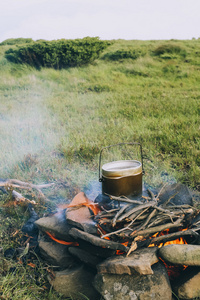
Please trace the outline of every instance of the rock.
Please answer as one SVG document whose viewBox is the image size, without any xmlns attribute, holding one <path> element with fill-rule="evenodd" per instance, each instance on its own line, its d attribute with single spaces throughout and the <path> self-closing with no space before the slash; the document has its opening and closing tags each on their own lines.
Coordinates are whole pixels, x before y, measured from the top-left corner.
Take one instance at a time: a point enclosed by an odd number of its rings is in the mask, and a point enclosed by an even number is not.
<svg viewBox="0 0 200 300">
<path fill-rule="evenodd" d="M 181 245 L 175 244 L 171 244 L 173 245 L 169 245 L 161 247 L 158 252 L 158 256 L 160 257 L 168 263 L 184 265 L 191 266 L 200 266 L 200 245 L 191 245 L 185 244 Z"/>
<path fill-rule="evenodd" d="M 65 213 L 66 212 L 62 211 L 61 212 L 48 217 L 44 217 L 37 220 L 35 223 L 39 229 L 43 232 L 45 232 L 47 231 L 54 235 L 57 239 L 59 239 L 67 241 L 73 241 L 72 237 L 69 234 L 69 230 L 71 229 L 71 225 L 68 224 L 66 219 L 65 217 Z"/>
<path fill-rule="evenodd" d="M 55 278 L 51 279 L 49 276 L 48 279 L 53 288 L 59 293 L 63 294 L 64 296 L 74 300 L 80 300 L 84 299 L 93 300 L 97 300 L 101 297 L 100 296 L 97 291 L 93 288 L 92 282 L 94 278 L 94 274 L 91 272 L 87 270 L 81 265 L 81 266 L 71 269 L 67 269 L 62 271 L 56 272 L 55 273 Z"/>
<path fill-rule="evenodd" d="M 78 240 L 79 246 L 79 248 L 87 252 L 92 255 L 102 258 L 104 258 L 104 259 L 115 255 L 116 254 L 116 250 L 100 247 L 93 245 L 89 242 L 80 239 Z"/>
<path fill-rule="evenodd" d="M 83 192 L 78 193 L 73 199 L 70 204 L 71 208 L 69 207 L 66 211 L 66 216 L 67 222 L 73 226 L 80 228 L 82 230 L 92 234 L 97 234 L 97 230 L 95 225 L 96 225 L 91 218 L 92 215 L 90 209 L 89 210 L 89 205 L 91 202 L 86 196 Z"/>
<path fill-rule="evenodd" d="M 40 256 L 44 259 L 49 263 L 55 266 L 59 266 L 63 268 L 65 268 L 73 266 L 75 264 L 75 260 L 74 258 L 68 251 L 69 246 L 64 245 L 57 243 L 53 241 L 46 241 L 45 238 L 40 235 L 39 242 Z"/>
<path fill-rule="evenodd" d="M 97 203 L 102 207 L 107 210 L 109 210 L 113 208 L 113 201 L 109 196 L 102 194 L 100 194 L 95 198 L 94 203 Z"/>
<path fill-rule="evenodd" d="M 93 255 L 89 252 L 82 249 L 79 248 L 81 247 L 69 247 L 68 252 L 73 255 L 79 259 L 79 260 L 87 265 L 96 269 L 96 267 L 101 261 L 102 263 L 102 258 L 99 257 L 95 255 Z"/>
<path fill-rule="evenodd" d="M 153 275 L 143 275 L 135 274 L 130 276 L 126 274 L 121 275 L 115 274 L 96 274 L 94 281 L 94 285 L 95 287 L 105 300 L 151 300 L 161 300 L 159 299 L 172 300 L 172 293 L 170 284 L 168 276 L 165 267 L 161 263 L 157 263 L 152 267 L 153 271 Z"/>
<path fill-rule="evenodd" d="M 28 206 L 29 215 L 29 219 L 27 221 L 23 226 L 22 228 L 22 232 L 27 233 L 27 234 L 32 236 L 34 235 L 38 235 L 38 229 L 36 225 L 35 226 L 35 221 L 39 219 L 39 218 L 33 207 L 31 203 L 29 203 Z"/>
<path fill-rule="evenodd" d="M 145 275 L 152 274 L 153 274 L 153 271 L 151 267 L 154 264 L 158 262 L 158 258 L 156 254 L 158 248 L 156 247 L 152 247 L 150 248 L 146 248 L 137 250 L 132 253 L 127 257 L 122 255 L 109 258 L 105 260 L 97 266 L 98 273 L 102 273 L 123 274 L 129 274 L 129 275 L 137 273 Z"/>
<path fill-rule="evenodd" d="M 172 198 L 170 201 L 169 206 L 172 203 L 176 205 L 181 205 L 186 204 L 191 205 L 193 204 L 192 197 L 192 196 L 187 186 L 186 186 L 182 184 L 176 183 L 167 186 L 163 188 L 159 196 L 159 203 L 163 203 L 169 199 L 171 196 Z"/>
<path fill-rule="evenodd" d="M 194 267 L 188 267 L 183 273 L 181 277 L 181 280 L 177 282 L 176 281 L 174 287 L 173 285 L 173 290 L 180 300 L 181 299 L 195 299 L 200 298 L 200 268 Z"/>
</svg>

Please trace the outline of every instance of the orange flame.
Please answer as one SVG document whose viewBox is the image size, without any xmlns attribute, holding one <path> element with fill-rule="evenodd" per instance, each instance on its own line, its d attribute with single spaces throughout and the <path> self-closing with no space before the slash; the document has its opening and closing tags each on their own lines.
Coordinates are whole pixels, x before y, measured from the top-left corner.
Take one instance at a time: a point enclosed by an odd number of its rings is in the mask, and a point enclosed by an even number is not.
<svg viewBox="0 0 200 300">
<path fill-rule="evenodd" d="M 116 250 L 116 255 L 122 255 L 126 252 L 124 252 L 120 250 Z M 122 245 L 127 246 L 128 246 L 129 242 L 128 241 L 126 242 L 121 243 Z"/>
<path fill-rule="evenodd" d="M 184 238 L 180 237 L 181 238 L 178 238 L 174 240 L 168 241 L 164 243 L 160 243 L 159 245 L 157 245 L 160 249 L 163 246 L 174 244 L 187 244 L 187 243 Z M 165 230 L 159 233 L 160 232 L 155 233 L 152 237 L 153 238 L 161 236 L 166 235 L 169 233 L 169 229 L 168 229 L 166 230 Z M 152 247 L 157 246 L 153 243 L 148 246 L 148 247 Z M 180 231 L 184 231 L 188 229 L 183 229 Z"/>
<path fill-rule="evenodd" d="M 107 233 L 106 231 L 102 229 L 102 228 L 98 223 L 97 227 L 97 231 L 100 235 L 101 236 L 106 234 Z M 116 255 L 120 255 L 124 254 L 124 252 L 120 250 L 116 250 Z M 128 246 L 129 242 L 127 241 L 120 244 L 123 244 L 121 245 Z M 103 238 L 103 239 L 112 240 L 108 237 L 106 236 L 104 237 Z"/>
<path fill-rule="evenodd" d="M 78 246 L 80 245 L 76 242 L 68 242 L 61 240 L 58 239 L 53 236 L 55 235 L 53 235 L 47 231 L 46 232 L 46 233 L 50 238 L 58 243 L 65 245 Z"/>
</svg>

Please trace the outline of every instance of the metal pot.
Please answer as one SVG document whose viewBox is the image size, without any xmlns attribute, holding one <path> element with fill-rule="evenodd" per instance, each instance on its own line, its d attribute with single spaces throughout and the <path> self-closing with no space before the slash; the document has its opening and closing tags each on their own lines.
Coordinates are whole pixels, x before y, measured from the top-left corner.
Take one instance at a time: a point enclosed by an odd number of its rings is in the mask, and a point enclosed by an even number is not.
<svg viewBox="0 0 200 300">
<path fill-rule="evenodd" d="M 142 194 L 142 176 L 144 173 L 143 166 L 142 147 L 140 143 L 122 143 L 113 145 L 103 148 L 100 153 L 99 166 L 99 181 L 102 182 L 102 193 L 117 196 L 137 196 Z M 103 150 L 107 148 L 120 145 L 125 145 L 123 144 L 134 145 L 139 145 L 141 154 L 141 162 L 136 160 L 124 160 L 114 161 L 104 164 L 101 170 L 101 158 Z M 102 172 L 102 176 L 100 175 Z"/>
</svg>

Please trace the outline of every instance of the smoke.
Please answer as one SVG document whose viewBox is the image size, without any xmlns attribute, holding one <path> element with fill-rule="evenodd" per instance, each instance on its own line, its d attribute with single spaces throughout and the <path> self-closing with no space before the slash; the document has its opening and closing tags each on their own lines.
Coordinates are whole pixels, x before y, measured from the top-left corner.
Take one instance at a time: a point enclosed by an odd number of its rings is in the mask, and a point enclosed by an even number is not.
<svg viewBox="0 0 200 300">
<path fill-rule="evenodd" d="M 26 155 L 34 155 L 43 151 L 51 151 L 59 143 L 62 132 L 56 119 L 56 116 L 52 115 L 45 105 L 45 98 L 42 93 L 32 89 L 30 90 L 26 90 L 22 93 L 21 91 L 17 93 L 12 94 L 2 106 L 0 117 L 1 138 L 0 165 L 0 176 L 5 177 L 16 163 L 23 160 Z"/>
</svg>

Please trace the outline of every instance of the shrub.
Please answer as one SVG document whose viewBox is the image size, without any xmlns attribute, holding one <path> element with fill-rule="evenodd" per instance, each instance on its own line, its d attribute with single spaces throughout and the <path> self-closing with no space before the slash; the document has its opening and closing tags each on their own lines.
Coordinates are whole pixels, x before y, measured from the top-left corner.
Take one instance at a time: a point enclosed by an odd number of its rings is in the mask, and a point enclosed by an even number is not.
<svg viewBox="0 0 200 300">
<path fill-rule="evenodd" d="M 87 38 L 71 40 L 65 40 L 65 39 L 54 41 L 37 41 L 28 45 L 24 45 L 16 49 L 11 48 L 5 52 L 6 58 L 10 61 L 16 63 L 25 63 L 37 68 L 44 67 L 51 67 L 57 69 L 79 66 L 87 64 L 95 60 L 105 48 L 111 44 L 110 42 L 106 41 L 100 41 L 98 37 L 93 38 L 87 37 Z"/>
<path fill-rule="evenodd" d="M 175 57 L 173 56 L 177 57 L 177 55 L 185 58 L 187 54 L 186 50 L 182 48 L 178 45 L 172 44 L 165 44 L 158 46 L 153 52 L 153 53 L 155 56 L 159 56 L 164 59 L 170 59 Z"/>
<path fill-rule="evenodd" d="M 34 41 L 30 38 L 10 38 L 12 39 L 7 39 L 0 43 L 0 45 L 12 45 L 25 44 L 33 42 Z"/>
<path fill-rule="evenodd" d="M 108 53 L 103 56 L 102 59 L 114 61 L 128 59 L 136 59 L 140 57 L 145 55 L 145 52 L 140 49 L 133 49 L 127 50 L 123 49 L 121 50 L 116 50 L 118 51 Z"/>
</svg>

